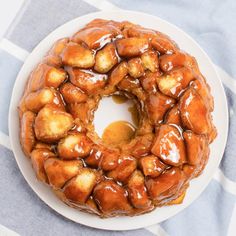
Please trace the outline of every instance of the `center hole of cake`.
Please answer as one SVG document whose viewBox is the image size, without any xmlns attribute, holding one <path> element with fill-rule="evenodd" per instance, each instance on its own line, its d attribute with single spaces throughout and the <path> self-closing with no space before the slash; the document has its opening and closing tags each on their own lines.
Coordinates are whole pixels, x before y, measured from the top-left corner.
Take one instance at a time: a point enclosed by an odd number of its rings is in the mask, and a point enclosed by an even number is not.
<svg viewBox="0 0 236 236">
<path fill-rule="evenodd" d="M 116 146 L 122 144 L 127 143 L 134 137 L 136 129 L 137 129 L 139 120 L 139 113 L 137 107 L 134 100 L 128 98 L 122 95 L 112 95 L 114 96 L 104 98 L 100 101 L 99 106 L 96 112 L 95 111 L 95 116 L 94 121 L 95 129 L 98 134 L 107 145 Z"/>
</svg>

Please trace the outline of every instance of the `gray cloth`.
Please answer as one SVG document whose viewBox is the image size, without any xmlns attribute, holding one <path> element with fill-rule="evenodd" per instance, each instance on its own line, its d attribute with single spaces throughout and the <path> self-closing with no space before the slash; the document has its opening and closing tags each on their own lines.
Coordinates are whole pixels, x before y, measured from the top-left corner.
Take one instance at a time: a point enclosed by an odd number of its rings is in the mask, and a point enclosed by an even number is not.
<svg viewBox="0 0 236 236">
<path fill-rule="evenodd" d="M 214 62 L 232 76 L 236 73 L 235 65 L 236 61 L 236 29 L 233 20 L 235 16 L 236 4 L 234 0 L 220 1 L 222 0 L 190 1 L 185 0 L 173 1 L 150 0 L 136 1 L 128 0 L 124 1 L 118 0 L 111 0 L 110 2 L 121 8 L 126 9 L 142 11 L 159 16 L 179 26 L 196 39 L 211 57 Z M 0 145 L 0 184 L 1 188 L 0 201 L 0 223 L 22 235 L 128 235 L 153 235 L 145 229 L 123 232 L 105 231 L 89 228 L 73 222 L 57 214 L 41 201 L 26 183 L 17 166 L 12 152 Z M 74 18 L 92 12 L 99 10 L 95 7 L 79 0 L 45 0 L 35 1 L 27 1 L 16 17 L 5 38 L 22 48 L 30 52 L 45 36 L 60 25 Z M 235 195 L 226 191 L 219 182 L 213 179 L 201 196 L 190 206 L 179 214 L 160 224 L 169 235 L 191 235 L 195 236 L 204 235 L 226 235 L 228 230 L 235 202 Z M 7 119 L 11 92 L 17 74 L 23 62 L 3 50 L 0 50 L 0 69 L 1 73 L 0 94 L 0 115 L 1 119 L 0 131 L 8 136 Z M 230 118 L 229 137 L 226 150 L 220 167 L 225 176 L 230 180 L 236 182 L 236 163 L 235 158 L 236 136 L 236 90 L 236 86 L 227 86 L 226 92 L 230 111 Z"/>
</svg>

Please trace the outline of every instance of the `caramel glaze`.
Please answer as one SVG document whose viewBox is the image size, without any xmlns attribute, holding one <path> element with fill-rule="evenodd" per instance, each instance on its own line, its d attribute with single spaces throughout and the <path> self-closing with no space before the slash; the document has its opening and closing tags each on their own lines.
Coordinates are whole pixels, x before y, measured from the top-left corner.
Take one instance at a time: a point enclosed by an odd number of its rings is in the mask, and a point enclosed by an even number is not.
<svg viewBox="0 0 236 236">
<path fill-rule="evenodd" d="M 214 107 L 210 89 L 199 69 L 195 58 L 184 52 L 167 36 L 157 31 L 144 28 L 129 22 L 118 22 L 96 19 L 85 26 L 71 37 L 58 40 L 30 75 L 22 98 L 19 105 L 19 113 L 21 125 L 20 139 L 23 150 L 27 156 L 31 157 L 36 174 L 39 179 L 49 184 L 60 199 L 70 206 L 103 217 L 122 215 L 135 215 L 149 212 L 157 206 L 178 204 L 182 202 L 190 180 L 201 174 L 207 162 L 209 154 L 209 143 L 213 141 L 217 133 L 212 121 L 211 113 Z M 118 121 L 108 126 L 100 139 L 94 130 L 93 117 L 102 96 L 111 96 L 115 102 L 120 104 L 129 99 L 136 101 L 135 105 L 129 108 L 135 127 L 126 122 Z M 126 94 L 121 96 L 116 94 Z"/>
<path fill-rule="evenodd" d="M 115 94 L 113 95 L 112 96 L 113 101 L 117 104 L 121 104 L 125 103 L 128 99 L 126 96 L 122 95 Z"/>
<path fill-rule="evenodd" d="M 139 109 L 138 111 L 137 106 L 138 105 L 135 104 L 131 105 L 128 109 L 129 113 L 130 111 L 132 121 L 136 128 L 137 126 L 138 128 L 139 122 Z"/>
<path fill-rule="evenodd" d="M 114 146 L 121 145 L 127 143 L 132 139 L 133 139 L 135 132 L 135 128 L 133 125 L 126 121 L 117 121 L 110 124 L 105 128 L 103 133 L 102 136 L 102 140 L 108 145 Z"/>
<path fill-rule="evenodd" d="M 108 145 L 115 146 L 120 146 L 126 144 L 133 139 L 135 135 L 136 129 L 135 127 L 138 127 L 139 123 L 139 110 L 137 106 L 137 101 L 135 101 L 128 109 L 129 113 L 130 111 L 132 121 L 134 125 L 126 121 L 117 121 L 110 124 L 106 127 L 104 131 L 102 136 L 102 140 Z M 123 94 L 113 94 L 112 97 L 113 101 L 118 104 L 122 104 L 126 102 L 129 98 Z"/>
</svg>

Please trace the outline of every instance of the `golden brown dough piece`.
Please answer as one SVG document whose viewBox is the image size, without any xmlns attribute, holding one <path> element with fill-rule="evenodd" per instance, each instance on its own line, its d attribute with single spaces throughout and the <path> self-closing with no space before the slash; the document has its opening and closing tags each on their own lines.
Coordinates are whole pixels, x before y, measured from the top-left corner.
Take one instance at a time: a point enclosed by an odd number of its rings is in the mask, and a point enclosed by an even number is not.
<svg viewBox="0 0 236 236">
<path fill-rule="evenodd" d="M 116 43 L 118 54 L 122 57 L 133 57 L 141 55 L 144 52 L 149 49 L 149 43 L 147 39 L 143 38 L 138 38 L 132 37 L 134 38 L 129 38 L 117 40 Z"/>
<path fill-rule="evenodd" d="M 144 28 L 138 25 L 130 24 L 130 22 L 128 22 L 128 25 L 126 22 L 126 27 L 128 28 L 127 31 L 127 36 L 130 37 L 134 37 L 145 38 L 149 40 L 150 41 L 156 36 L 156 32 L 154 30 L 150 29 Z"/>
<path fill-rule="evenodd" d="M 165 123 L 168 124 L 173 124 L 177 125 L 181 127 L 182 125 L 180 114 L 180 112 L 177 105 L 175 106 L 168 112 L 166 117 L 165 119 Z"/>
<path fill-rule="evenodd" d="M 131 77 L 132 76 L 127 76 L 118 84 L 118 88 L 121 90 L 126 91 L 136 96 L 141 101 L 146 99 L 146 96 L 140 84 L 140 83 L 139 79 Z"/>
<path fill-rule="evenodd" d="M 174 98 L 178 98 L 184 90 L 194 78 L 194 77 L 190 69 L 183 67 L 181 68 L 179 68 L 171 70 L 171 71 L 164 76 L 161 76 L 158 81 L 158 85 L 159 89 L 162 93 L 166 95 Z"/>
<path fill-rule="evenodd" d="M 101 161 L 102 156 L 103 158 L 103 153 L 100 149 L 100 147 L 95 145 L 96 146 L 93 146 L 90 152 L 88 157 L 85 158 L 85 163 L 91 167 L 94 168 L 98 168 L 99 165 Z"/>
<path fill-rule="evenodd" d="M 82 68 L 90 68 L 94 66 L 95 60 L 94 55 L 92 51 L 85 47 L 80 44 L 72 43 L 74 42 L 69 42 L 66 46 L 62 53 L 62 61 L 65 65 Z"/>
<path fill-rule="evenodd" d="M 105 87 L 107 76 L 102 74 L 97 74 L 90 71 L 86 71 L 75 68 L 68 68 L 67 70 L 70 76 L 70 79 L 71 83 L 80 88 L 80 89 L 88 94 L 92 94 L 96 92 L 99 89 L 101 89 Z"/>
<path fill-rule="evenodd" d="M 119 24 L 116 23 L 118 22 L 109 21 L 111 22 L 103 22 L 100 20 L 98 20 L 93 21 L 89 24 L 83 29 L 78 32 L 72 37 L 72 41 L 79 43 L 84 42 L 91 49 L 95 49 L 103 47 L 107 43 L 111 42 L 112 38 L 116 37 L 120 37 L 118 36 L 121 35 L 121 30 L 120 32 Z"/>
<path fill-rule="evenodd" d="M 84 133 L 69 133 L 63 140 L 62 138 L 58 144 L 58 154 L 61 158 L 66 159 L 75 159 L 79 157 L 82 158 L 88 156 L 91 150 L 91 142 Z"/>
<path fill-rule="evenodd" d="M 147 176 L 153 177 L 153 178 L 158 176 L 166 169 L 167 165 L 166 165 L 162 162 L 160 160 L 157 156 L 153 155 L 149 155 L 140 159 L 139 163 L 144 175 Z"/>
<path fill-rule="evenodd" d="M 129 29 L 126 30 L 128 31 L 127 33 L 129 37 L 134 37 L 145 38 L 149 40 L 152 46 L 158 53 L 163 54 L 171 54 L 174 52 L 178 51 L 178 47 L 173 40 L 172 40 L 166 35 L 160 32 L 145 28 L 142 27 L 137 25 L 130 25 Z"/>
<path fill-rule="evenodd" d="M 151 43 L 152 47 L 156 49 L 160 54 L 169 54 L 177 51 L 178 49 L 177 45 L 167 36 L 159 32 L 152 38 Z"/>
<path fill-rule="evenodd" d="M 50 55 L 54 55 L 59 56 L 63 51 L 65 47 L 69 41 L 69 38 L 63 38 L 58 40 L 57 40 L 49 51 L 48 54 Z"/>
<path fill-rule="evenodd" d="M 32 112 L 28 111 L 24 113 L 21 119 L 20 139 L 21 144 L 24 152 L 26 155 L 27 156 L 29 156 L 34 146 L 36 141 L 33 127 L 35 120 L 35 114 Z"/>
<path fill-rule="evenodd" d="M 57 189 L 58 188 L 62 188 L 63 186 L 66 182 L 67 181 L 72 178 L 78 174 L 80 169 L 83 167 L 83 164 L 81 160 L 78 160 L 64 161 L 57 158 L 48 158 L 44 163 L 44 168 L 48 178 L 50 185 Z"/>
<path fill-rule="evenodd" d="M 127 197 L 127 192 L 120 186 L 113 181 L 109 180 L 107 180 L 100 182 L 95 188 L 93 194 L 95 200 L 99 208 L 105 216 L 114 216 L 118 214 L 127 214 L 131 213 L 132 209 L 132 208 L 129 203 Z"/>
<path fill-rule="evenodd" d="M 131 156 L 127 156 L 123 155 L 125 156 L 120 156 L 119 160 L 118 161 L 118 166 L 113 170 L 109 172 L 108 172 L 107 176 L 114 179 L 115 180 L 122 182 L 126 182 L 128 178 L 133 172 L 136 168 L 137 164 L 137 162 L 135 158 Z"/>
<path fill-rule="evenodd" d="M 154 155 L 158 156 L 164 163 L 174 166 L 179 166 L 186 162 L 186 157 L 184 141 L 182 137 L 181 133 L 177 126 L 171 125 L 162 125 L 157 131 L 156 137 L 153 144 L 151 151 Z"/>
<path fill-rule="evenodd" d="M 184 140 L 185 138 L 187 152 L 188 160 L 188 164 L 193 165 L 195 165 L 197 169 L 197 173 L 201 169 L 205 162 L 208 158 L 209 153 L 208 146 L 208 141 L 205 135 L 197 135 L 190 131 L 185 131 L 183 134 Z"/>
<path fill-rule="evenodd" d="M 54 142 L 66 136 L 67 132 L 73 127 L 73 119 L 71 115 L 70 114 L 60 110 L 55 107 L 49 106 L 45 106 L 44 108 L 40 110 L 40 111 L 35 119 L 35 134 L 38 140 L 40 140 L 46 142 Z"/>
<path fill-rule="evenodd" d="M 98 72 L 101 73 L 106 73 L 114 66 L 118 63 L 118 57 L 116 53 L 116 48 L 114 44 L 115 43 L 111 43 L 109 44 L 108 44 L 96 54 L 95 61 L 94 69 Z"/>
<path fill-rule="evenodd" d="M 204 101 L 207 106 L 208 106 L 210 111 L 213 111 L 214 107 L 214 101 L 212 95 L 210 94 L 210 90 L 209 85 L 208 85 L 203 81 L 199 79 L 195 80 L 191 82 L 191 87 L 192 87 L 197 91 Z"/>
<path fill-rule="evenodd" d="M 113 150 L 105 149 L 102 153 L 102 158 L 99 165 L 100 165 L 101 168 L 105 171 L 110 171 L 116 168 L 118 165 L 119 156 L 120 154 L 118 150 Z"/>
<path fill-rule="evenodd" d="M 85 102 L 87 100 L 88 96 L 79 88 L 68 82 L 61 86 L 60 91 L 66 103 L 76 103 Z"/>
<path fill-rule="evenodd" d="M 153 73 L 148 71 L 149 72 L 146 72 L 144 76 L 140 78 L 139 79 L 141 83 L 144 90 L 148 92 L 154 93 L 154 94 L 156 93 L 158 89 L 157 82 L 159 79 L 161 75 L 161 72 L 159 71 Z"/>
<path fill-rule="evenodd" d="M 160 64 L 160 68 L 165 72 L 169 71 L 176 67 L 186 67 L 193 68 L 194 64 L 194 59 L 189 54 L 179 51 L 173 54 L 166 54 L 160 57 L 159 60 Z"/>
<path fill-rule="evenodd" d="M 166 170 L 163 174 L 156 178 L 151 178 L 146 181 L 146 185 L 148 190 L 148 192 L 152 200 L 154 200 L 155 204 L 162 204 L 166 199 L 166 198 L 170 199 L 175 196 L 175 192 L 179 190 L 182 186 L 184 183 L 185 177 L 183 173 L 180 169 L 176 167 L 172 167 L 171 169 Z"/>
<path fill-rule="evenodd" d="M 122 149 L 124 152 L 128 153 L 130 152 L 134 157 L 139 158 L 143 156 L 145 156 L 149 154 L 151 149 L 152 144 L 154 136 L 152 133 L 148 133 L 140 136 L 136 136 L 131 142 L 126 145 L 123 146 Z"/>
<path fill-rule="evenodd" d="M 126 77 L 125 76 L 118 85 L 118 87 L 122 90 L 135 94 L 135 90 L 141 89 L 140 82 L 137 78 L 134 78 L 128 75 Z"/>
<path fill-rule="evenodd" d="M 141 56 L 141 58 L 144 68 L 149 70 L 154 73 L 155 72 L 158 70 L 159 66 L 159 62 L 157 53 L 154 51 L 148 51 L 144 53 Z"/>
<path fill-rule="evenodd" d="M 174 99 L 162 94 L 158 92 L 154 94 L 150 94 L 146 101 L 146 107 L 148 115 L 153 124 L 157 124 L 161 122 L 163 119 L 166 112 L 174 105 L 175 101 Z"/>
<path fill-rule="evenodd" d="M 181 118 L 184 126 L 192 131 L 197 134 L 204 134 L 209 135 L 211 131 L 212 127 L 211 116 L 208 108 L 199 94 L 194 89 L 190 88 L 184 94 L 181 98 L 180 100 L 179 109 L 181 114 Z"/>
<path fill-rule="evenodd" d="M 82 30 L 81 30 L 75 34 L 72 38 L 72 41 L 77 42 L 75 43 L 85 42 L 87 46 L 91 49 L 95 49 L 100 47 L 105 44 L 103 43 L 110 42 L 112 35 L 109 29 L 97 27 L 89 27 L 89 28 Z"/>
<path fill-rule="evenodd" d="M 48 183 L 48 178 L 45 171 L 44 166 L 44 162 L 50 157 L 54 157 L 56 156 L 54 153 L 47 149 L 43 148 L 36 148 L 31 152 L 30 156 L 32 163 L 32 165 L 36 173 L 37 179 L 46 183 Z"/>
<path fill-rule="evenodd" d="M 135 208 L 152 208 L 152 203 L 147 194 L 147 193 L 144 181 L 144 177 L 141 171 L 135 170 L 137 171 L 134 171 L 128 182 L 128 188 L 130 199 L 130 200 Z"/>
<path fill-rule="evenodd" d="M 114 86 L 115 85 L 119 83 L 128 73 L 128 64 L 125 62 L 121 62 L 112 72 L 109 79 L 109 84 Z"/>
<path fill-rule="evenodd" d="M 43 64 L 39 64 L 33 71 L 30 76 L 26 91 L 29 92 L 34 92 L 38 90 L 39 89 L 46 87 L 50 87 L 57 88 L 66 80 L 67 76 L 66 72 L 62 69 L 61 68 L 57 68 L 41 63 Z"/>
<path fill-rule="evenodd" d="M 143 61 L 139 58 L 133 58 L 128 61 L 128 71 L 129 75 L 133 77 L 133 78 L 137 78 L 141 77 L 144 73 L 144 68 L 142 62 Z"/>
<path fill-rule="evenodd" d="M 98 179 L 98 175 L 96 171 L 88 168 L 80 168 L 76 176 L 66 183 L 65 187 L 64 185 L 63 191 L 67 199 L 72 202 L 78 204 L 85 203 L 89 197 L 93 189 L 96 184 Z"/>
<path fill-rule="evenodd" d="M 53 149 L 53 145 L 41 142 L 38 142 L 36 143 L 34 148 L 37 149 L 46 149 L 50 151 L 54 150 Z"/>
<path fill-rule="evenodd" d="M 59 93 L 54 89 L 52 88 L 43 88 L 45 89 L 41 89 L 35 92 L 29 93 L 25 98 L 25 108 L 36 113 L 41 109 L 47 104 L 53 104 L 56 106 L 63 108 L 64 106 L 64 105 Z"/>
<path fill-rule="evenodd" d="M 69 40 L 68 38 L 62 38 L 55 42 L 54 44 L 47 54 L 43 61 L 45 63 L 49 65 L 57 67 L 61 67 L 62 65 L 62 61 L 60 55 L 64 49 Z"/>
<path fill-rule="evenodd" d="M 68 109 L 71 114 L 75 120 L 76 118 L 78 119 L 84 124 L 88 124 L 93 118 L 93 114 L 97 107 L 97 103 L 93 99 L 89 99 L 85 102 L 81 103 L 75 103 L 69 104 Z"/>
</svg>

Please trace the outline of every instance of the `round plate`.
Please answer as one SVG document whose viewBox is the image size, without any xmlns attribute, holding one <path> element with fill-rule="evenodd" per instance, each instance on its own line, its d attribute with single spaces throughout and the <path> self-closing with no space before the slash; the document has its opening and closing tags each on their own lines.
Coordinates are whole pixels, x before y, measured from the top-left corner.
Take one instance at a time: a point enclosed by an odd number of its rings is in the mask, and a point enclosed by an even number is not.
<svg viewBox="0 0 236 236">
<path fill-rule="evenodd" d="M 102 11 L 83 16 L 75 19 L 61 26 L 51 33 L 43 40 L 36 47 L 26 60 L 17 77 L 14 87 L 11 100 L 9 116 L 9 130 L 11 143 L 16 160 L 21 171 L 27 182 L 38 196 L 50 207 L 62 215 L 74 221 L 91 227 L 109 230 L 130 230 L 145 227 L 160 222 L 169 218 L 182 210 L 188 206 L 199 196 L 209 183 L 221 160 L 227 139 L 228 125 L 228 111 L 225 93 L 219 77 L 215 70 L 213 65 L 208 56 L 192 38 L 175 26 L 157 17 L 137 12 L 129 11 Z M 41 182 L 37 181 L 29 159 L 25 157 L 22 151 L 19 139 L 19 121 L 17 107 L 23 92 L 28 77 L 30 73 L 50 48 L 55 41 L 66 36 L 70 36 L 81 28 L 87 23 L 96 18 L 110 19 L 118 21 L 128 20 L 146 27 L 152 28 L 162 32 L 170 36 L 181 48 L 195 57 L 199 64 L 201 71 L 206 78 L 211 88 L 212 95 L 214 96 L 215 106 L 213 114 L 214 123 L 218 131 L 218 135 L 216 139 L 210 146 L 211 151 L 208 163 L 202 175 L 196 179 L 192 180 L 183 203 L 179 205 L 169 206 L 159 208 L 149 213 L 143 215 L 132 217 L 118 217 L 105 219 L 101 219 L 97 216 L 81 212 L 69 207 L 59 200 L 53 193 L 50 188 Z"/>
</svg>

